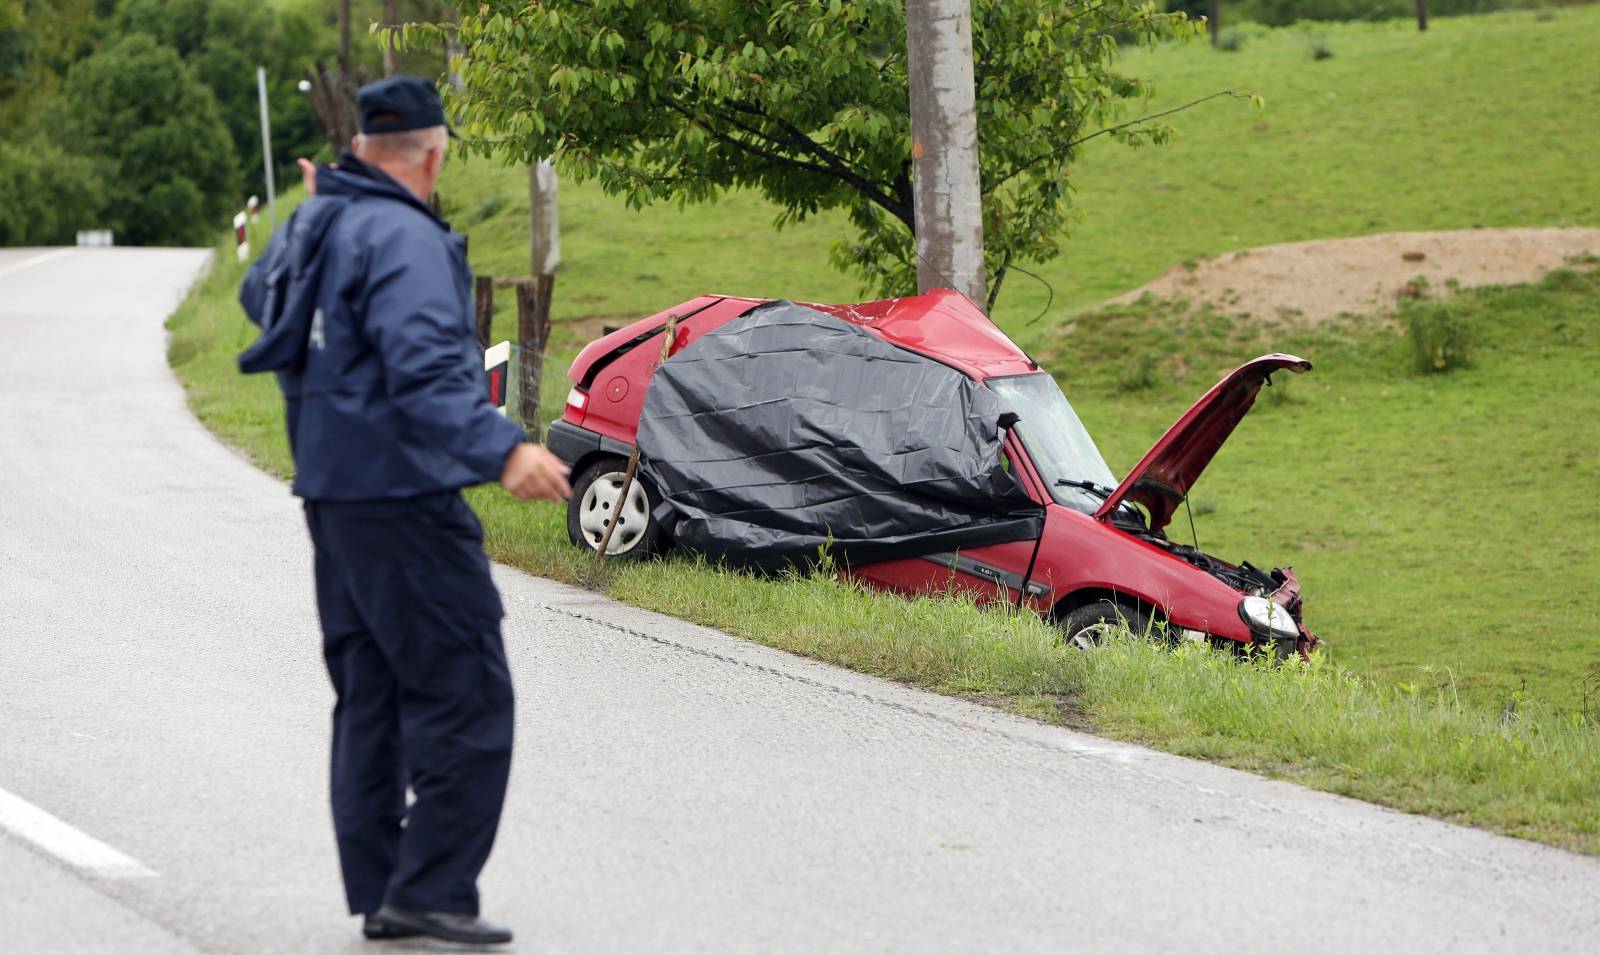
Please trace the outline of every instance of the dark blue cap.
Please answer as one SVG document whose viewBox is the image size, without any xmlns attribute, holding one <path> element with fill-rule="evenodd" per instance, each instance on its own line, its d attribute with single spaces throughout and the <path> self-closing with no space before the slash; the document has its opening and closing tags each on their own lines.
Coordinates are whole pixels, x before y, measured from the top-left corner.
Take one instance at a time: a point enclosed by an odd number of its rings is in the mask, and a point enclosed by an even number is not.
<svg viewBox="0 0 1600 955">
<path fill-rule="evenodd" d="M 361 132 L 369 134 L 395 133 L 444 125 L 452 138 L 458 138 L 446 121 L 439 93 L 432 82 L 421 77 L 396 74 L 363 86 L 357 92 Z"/>
</svg>

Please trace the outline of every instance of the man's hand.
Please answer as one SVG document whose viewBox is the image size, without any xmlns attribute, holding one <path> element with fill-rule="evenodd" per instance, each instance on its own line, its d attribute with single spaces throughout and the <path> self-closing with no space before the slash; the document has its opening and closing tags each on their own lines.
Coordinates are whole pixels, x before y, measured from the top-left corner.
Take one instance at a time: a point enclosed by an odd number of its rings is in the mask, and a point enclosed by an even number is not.
<svg viewBox="0 0 1600 955">
<path fill-rule="evenodd" d="M 499 480 L 503 487 L 514 496 L 523 500 L 540 499 L 554 501 L 566 500 L 572 495 L 568 480 L 569 468 L 544 447 L 528 442 L 520 443 L 508 456 Z"/>
<path fill-rule="evenodd" d="M 307 158 L 298 158 L 297 164 L 302 176 L 302 181 L 308 196 L 315 194 L 316 166 Z"/>
</svg>

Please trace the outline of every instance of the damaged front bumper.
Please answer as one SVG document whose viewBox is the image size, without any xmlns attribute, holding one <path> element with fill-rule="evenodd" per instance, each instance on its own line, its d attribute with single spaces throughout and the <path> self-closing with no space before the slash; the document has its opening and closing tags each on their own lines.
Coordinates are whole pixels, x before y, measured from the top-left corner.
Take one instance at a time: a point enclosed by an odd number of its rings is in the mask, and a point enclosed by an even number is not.
<svg viewBox="0 0 1600 955">
<path fill-rule="evenodd" d="M 1269 576 L 1278 585 L 1268 593 L 1247 596 L 1240 602 L 1240 614 L 1250 628 L 1258 645 L 1269 645 L 1280 659 L 1295 654 L 1308 659 L 1310 654 L 1320 646 L 1320 640 L 1303 626 L 1302 619 L 1302 599 L 1300 585 L 1292 568 L 1273 568 Z"/>
</svg>

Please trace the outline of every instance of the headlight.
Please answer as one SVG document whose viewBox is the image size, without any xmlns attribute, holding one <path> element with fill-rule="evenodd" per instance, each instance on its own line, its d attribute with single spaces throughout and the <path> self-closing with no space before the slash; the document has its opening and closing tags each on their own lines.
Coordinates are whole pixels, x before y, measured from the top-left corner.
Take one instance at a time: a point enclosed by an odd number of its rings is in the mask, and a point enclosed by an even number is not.
<svg viewBox="0 0 1600 955">
<path fill-rule="evenodd" d="M 1239 603 L 1239 612 L 1244 621 L 1258 634 L 1284 639 L 1299 637 L 1299 627 L 1288 610 L 1270 599 L 1259 596 L 1247 596 Z"/>
</svg>

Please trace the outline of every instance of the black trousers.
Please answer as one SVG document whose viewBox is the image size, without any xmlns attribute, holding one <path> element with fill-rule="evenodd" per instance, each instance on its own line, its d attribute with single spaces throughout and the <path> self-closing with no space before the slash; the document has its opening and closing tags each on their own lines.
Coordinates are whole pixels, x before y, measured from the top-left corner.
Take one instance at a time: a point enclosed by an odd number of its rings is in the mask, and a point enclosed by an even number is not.
<svg viewBox="0 0 1600 955">
<path fill-rule="evenodd" d="M 498 827 L 510 764 L 513 728 L 513 694 L 499 626 L 503 613 L 482 546 L 482 525 L 457 491 L 401 500 L 362 502 L 305 502 L 305 512 L 315 552 L 315 580 L 326 662 L 338 698 L 333 715 L 331 786 L 333 818 L 348 904 L 352 914 L 375 911 L 385 902 L 407 909 L 477 914 L 476 879 L 489 854 Z M 405 806 L 408 784 L 415 802 Z"/>
</svg>

